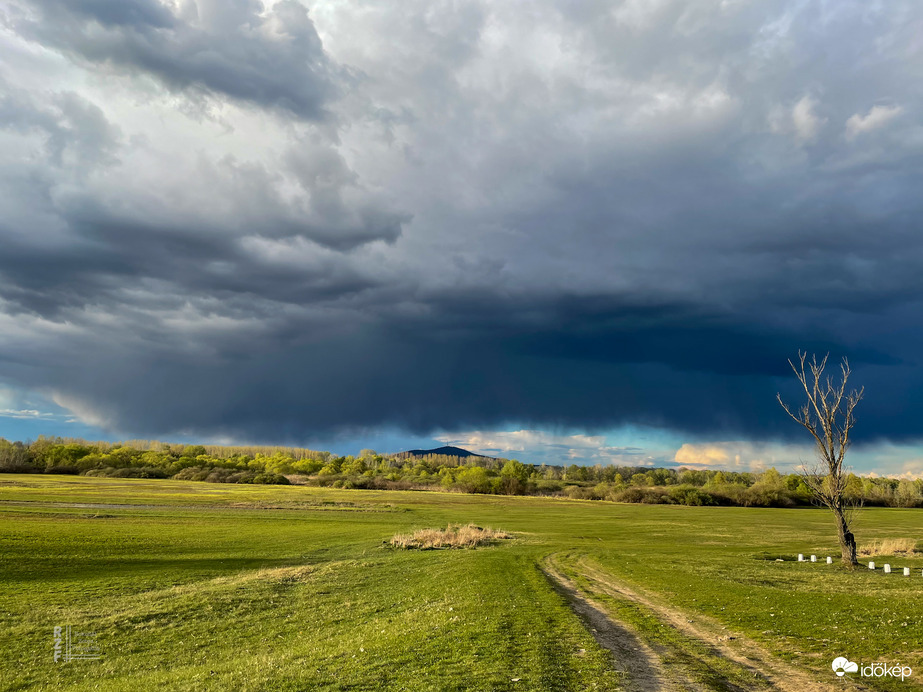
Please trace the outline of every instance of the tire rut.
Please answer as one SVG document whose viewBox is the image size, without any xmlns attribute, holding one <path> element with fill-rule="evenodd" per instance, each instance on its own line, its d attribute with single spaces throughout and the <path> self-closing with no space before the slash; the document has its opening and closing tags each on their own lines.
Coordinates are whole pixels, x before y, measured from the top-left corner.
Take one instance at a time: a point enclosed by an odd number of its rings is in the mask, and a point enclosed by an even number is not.
<svg viewBox="0 0 923 692">
<path fill-rule="evenodd" d="M 716 622 L 702 616 L 694 616 L 671 609 L 621 584 L 617 584 L 598 568 L 591 567 L 585 560 L 579 562 L 584 574 L 611 595 L 632 601 L 651 611 L 658 617 L 687 636 L 701 641 L 714 648 L 720 655 L 745 667 L 757 670 L 768 680 L 772 689 L 782 692 L 801 692 L 812 690 L 819 692 L 842 691 L 844 682 L 854 690 L 869 689 L 851 680 L 837 680 L 838 684 L 819 681 L 802 670 L 778 659 L 757 642 L 736 632 L 731 633 Z"/>
<path fill-rule="evenodd" d="M 590 565 L 585 558 L 572 565 L 601 592 L 613 598 L 629 602 L 652 614 L 659 620 L 688 638 L 702 643 L 714 653 L 763 678 L 770 689 L 782 692 L 825 692 L 842 691 L 844 687 L 854 690 L 868 690 L 857 682 L 838 679 L 837 684 L 819 681 L 804 671 L 775 657 L 760 644 L 736 632 L 731 633 L 714 620 L 700 615 L 693 615 L 673 609 L 615 580 L 596 566 Z M 626 658 L 624 642 L 638 642 L 639 650 L 645 653 L 644 667 L 656 672 L 655 676 L 640 676 L 641 686 L 634 687 L 629 683 L 628 690 L 689 690 L 704 689 L 700 685 L 666 675 L 660 658 L 663 652 L 656 652 L 624 624 L 615 624 L 601 605 L 588 599 L 573 582 L 563 575 L 556 565 L 555 556 L 548 556 L 542 570 L 553 580 L 572 592 L 571 602 L 580 599 L 598 612 L 594 617 L 604 619 L 617 629 L 627 633 L 628 637 L 617 637 L 623 643 L 619 654 L 602 642 L 599 643 L 611 651 L 618 662 Z M 625 671 L 631 681 L 633 674 L 628 666 Z"/>
<path fill-rule="evenodd" d="M 552 561 L 548 560 L 540 567 L 553 586 L 568 602 L 575 613 L 579 616 L 598 644 L 609 651 L 612 657 L 613 667 L 623 675 L 622 685 L 627 692 L 659 692 L 700 691 L 706 689 L 688 680 L 677 681 L 666 674 L 660 655 L 650 646 L 641 640 L 634 631 L 609 616 L 603 607 L 579 591 L 578 587 L 555 567 Z"/>
</svg>

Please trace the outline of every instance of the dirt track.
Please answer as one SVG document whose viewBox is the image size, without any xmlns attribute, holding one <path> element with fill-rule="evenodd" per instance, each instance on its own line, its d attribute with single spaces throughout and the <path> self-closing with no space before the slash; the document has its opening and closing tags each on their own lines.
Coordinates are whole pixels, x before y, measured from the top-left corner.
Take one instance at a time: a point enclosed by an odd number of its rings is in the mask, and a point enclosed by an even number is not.
<svg viewBox="0 0 923 692">
<path fill-rule="evenodd" d="M 604 606 L 593 600 L 566 576 L 556 556 L 549 556 L 540 567 L 581 618 L 599 644 L 611 652 L 614 668 L 623 674 L 625 689 L 634 692 L 689 690 L 777 690 L 781 692 L 819 692 L 868 689 L 850 680 L 819 680 L 802 670 L 776 658 L 758 643 L 738 633 L 731 633 L 717 622 L 703 616 L 681 612 L 621 584 L 584 559 L 568 563 L 569 568 L 577 570 L 582 577 L 590 582 L 594 591 L 631 604 L 654 616 L 662 623 L 708 649 L 711 655 L 731 662 L 754 680 L 753 685 L 743 686 L 724 680 L 702 681 L 681 665 L 664 665 L 664 658 L 674 659 L 668 646 L 645 643 L 631 627 L 614 619 Z"/>
</svg>

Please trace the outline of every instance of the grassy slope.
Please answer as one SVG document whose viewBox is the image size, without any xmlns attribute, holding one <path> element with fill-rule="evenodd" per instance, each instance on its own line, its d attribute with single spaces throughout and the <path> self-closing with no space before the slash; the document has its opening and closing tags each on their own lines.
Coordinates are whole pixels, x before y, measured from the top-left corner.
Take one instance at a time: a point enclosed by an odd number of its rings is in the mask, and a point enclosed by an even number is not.
<svg viewBox="0 0 923 692">
<path fill-rule="evenodd" d="M 0 500 L 140 504 L 159 508 L 77 509 L 22 504 L 0 506 L 0 631 L 9 634 L 0 668 L 0 687 L 11 689 L 150 689 L 618 689 L 618 679 L 607 669 L 606 658 L 535 566 L 549 552 L 587 556 L 617 578 L 654 593 L 675 605 L 706 613 L 758 639 L 800 665 L 826 675 L 834 654 L 861 661 L 888 660 L 912 665 L 923 675 L 923 630 L 916 614 L 923 612 L 923 561 L 893 560 L 893 564 L 915 566 L 914 578 L 863 573 L 850 575 L 822 564 L 779 563 L 763 558 L 834 550 L 829 518 L 822 511 L 621 505 L 528 498 L 218 485 L 185 482 L 4 475 L 0 479 Z M 517 541 L 474 551 L 390 551 L 381 544 L 394 533 L 451 522 L 475 522 L 522 533 Z M 105 660 L 56 665 L 51 662 L 51 628 L 60 623 L 97 632 Z M 919 510 L 866 510 L 857 531 L 861 541 L 879 537 L 923 537 Z"/>
</svg>

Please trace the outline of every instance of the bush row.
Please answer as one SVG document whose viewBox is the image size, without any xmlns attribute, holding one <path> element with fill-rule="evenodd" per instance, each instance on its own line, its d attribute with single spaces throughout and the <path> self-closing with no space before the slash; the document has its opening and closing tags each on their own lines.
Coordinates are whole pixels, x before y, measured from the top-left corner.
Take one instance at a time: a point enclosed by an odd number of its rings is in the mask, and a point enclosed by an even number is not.
<svg viewBox="0 0 923 692">
<path fill-rule="evenodd" d="M 287 484 L 293 482 L 318 486 L 378 489 L 439 489 L 459 492 L 513 495 L 552 495 L 583 499 L 662 504 L 786 507 L 811 504 L 811 492 L 799 474 L 784 475 L 773 469 L 760 473 L 674 468 L 529 465 L 516 460 L 470 457 L 384 455 L 364 449 L 357 458 L 301 449 L 222 447 L 194 445 L 173 445 L 157 442 L 116 444 L 57 438 L 41 438 L 31 443 L 0 441 L 0 472 L 36 472 L 80 474 L 128 478 L 170 478 L 211 482 Z M 846 494 L 869 505 L 923 508 L 923 480 L 864 478 L 849 476 Z"/>
</svg>

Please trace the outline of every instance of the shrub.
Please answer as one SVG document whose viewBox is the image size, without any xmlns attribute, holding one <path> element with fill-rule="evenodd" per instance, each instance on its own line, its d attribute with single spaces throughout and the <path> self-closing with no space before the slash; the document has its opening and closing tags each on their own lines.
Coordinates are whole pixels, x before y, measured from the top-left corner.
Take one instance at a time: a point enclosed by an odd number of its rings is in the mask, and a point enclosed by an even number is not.
<svg viewBox="0 0 923 692">
<path fill-rule="evenodd" d="M 364 475 L 356 477 L 344 484 L 344 488 L 348 487 L 358 489 L 370 489 L 374 487 L 374 479 Z"/>
<path fill-rule="evenodd" d="M 634 487 L 629 487 L 616 493 L 613 498 L 616 502 L 654 504 L 672 504 L 670 496 L 662 489 Z"/>
<path fill-rule="evenodd" d="M 557 480 L 542 479 L 536 482 L 536 488 L 537 492 L 544 494 L 557 493 L 561 491 L 564 486 L 563 486 L 562 482 Z"/>
<path fill-rule="evenodd" d="M 237 474 L 233 471 L 229 469 L 219 468 L 212 468 L 204 479 L 207 482 L 219 483 L 230 482 L 237 482 L 244 474 Z M 235 477 L 232 481 L 232 477 Z"/>
<path fill-rule="evenodd" d="M 131 467 L 115 469 L 108 475 L 119 478 L 167 478 L 168 476 L 164 470 L 149 466 L 143 467 Z"/>
<path fill-rule="evenodd" d="M 146 466 L 144 467 L 125 467 L 121 468 L 107 467 L 87 471 L 84 475 L 104 476 L 118 478 L 167 478 L 168 474 L 163 470 L 155 467 Z"/>
<path fill-rule="evenodd" d="M 268 484 L 287 485 L 291 485 L 290 481 L 284 475 L 272 473 L 259 473 L 253 478 L 252 483 L 257 484 Z"/>
<path fill-rule="evenodd" d="M 486 493 L 490 491 L 491 487 L 490 481 L 486 469 L 479 467 L 470 467 L 461 471 L 457 474 L 455 487 L 458 489 L 468 493 Z"/>
<path fill-rule="evenodd" d="M 174 475 L 173 479 L 182 480 L 203 481 L 217 483 L 266 484 L 290 485 L 292 483 L 283 475 L 274 473 L 249 470 L 244 471 L 228 468 L 215 468 L 195 466 L 191 466 L 183 469 Z M 145 476 L 149 477 L 162 477 L 160 476 Z"/>
<path fill-rule="evenodd" d="M 739 484 L 725 483 L 705 487 L 718 504 L 729 505 L 746 506 L 748 502 L 748 492 L 750 489 Z"/>
<path fill-rule="evenodd" d="M 79 475 L 80 471 L 77 467 L 74 466 L 58 465 L 49 466 L 44 469 L 44 473 L 51 474 L 60 474 Z"/>
<path fill-rule="evenodd" d="M 796 501 L 793 497 L 791 492 L 784 488 L 772 487 L 768 487 L 757 484 L 745 490 L 742 496 L 742 503 L 746 506 L 773 507 L 793 507 L 797 505 Z"/>
<path fill-rule="evenodd" d="M 711 494 L 691 485 L 681 485 L 672 487 L 669 491 L 669 495 L 673 502 L 677 504 L 689 506 L 702 506 L 715 505 L 718 503 Z"/>
<path fill-rule="evenodd" d="M 205 481 L 208 476 L 210 470 L 196 466 L 189 466 L 182 469 L 172 477 L 175 479 L 180 480 Z"/>
<path fill-rule="evenodd" d="M 563 491 L 566 496 L 571 499 L 597 500 L 602 499 L 606 495 L 600 495 L 595 488 L 588 487 L 577 485 L 567 485 Z"/>
<path fill-rule="evenodd" d="M 0 473 L 32 473 L 40 471 L 30 463 L 26 462 L 8 461 L 0 463 Z"/>
</svg>

